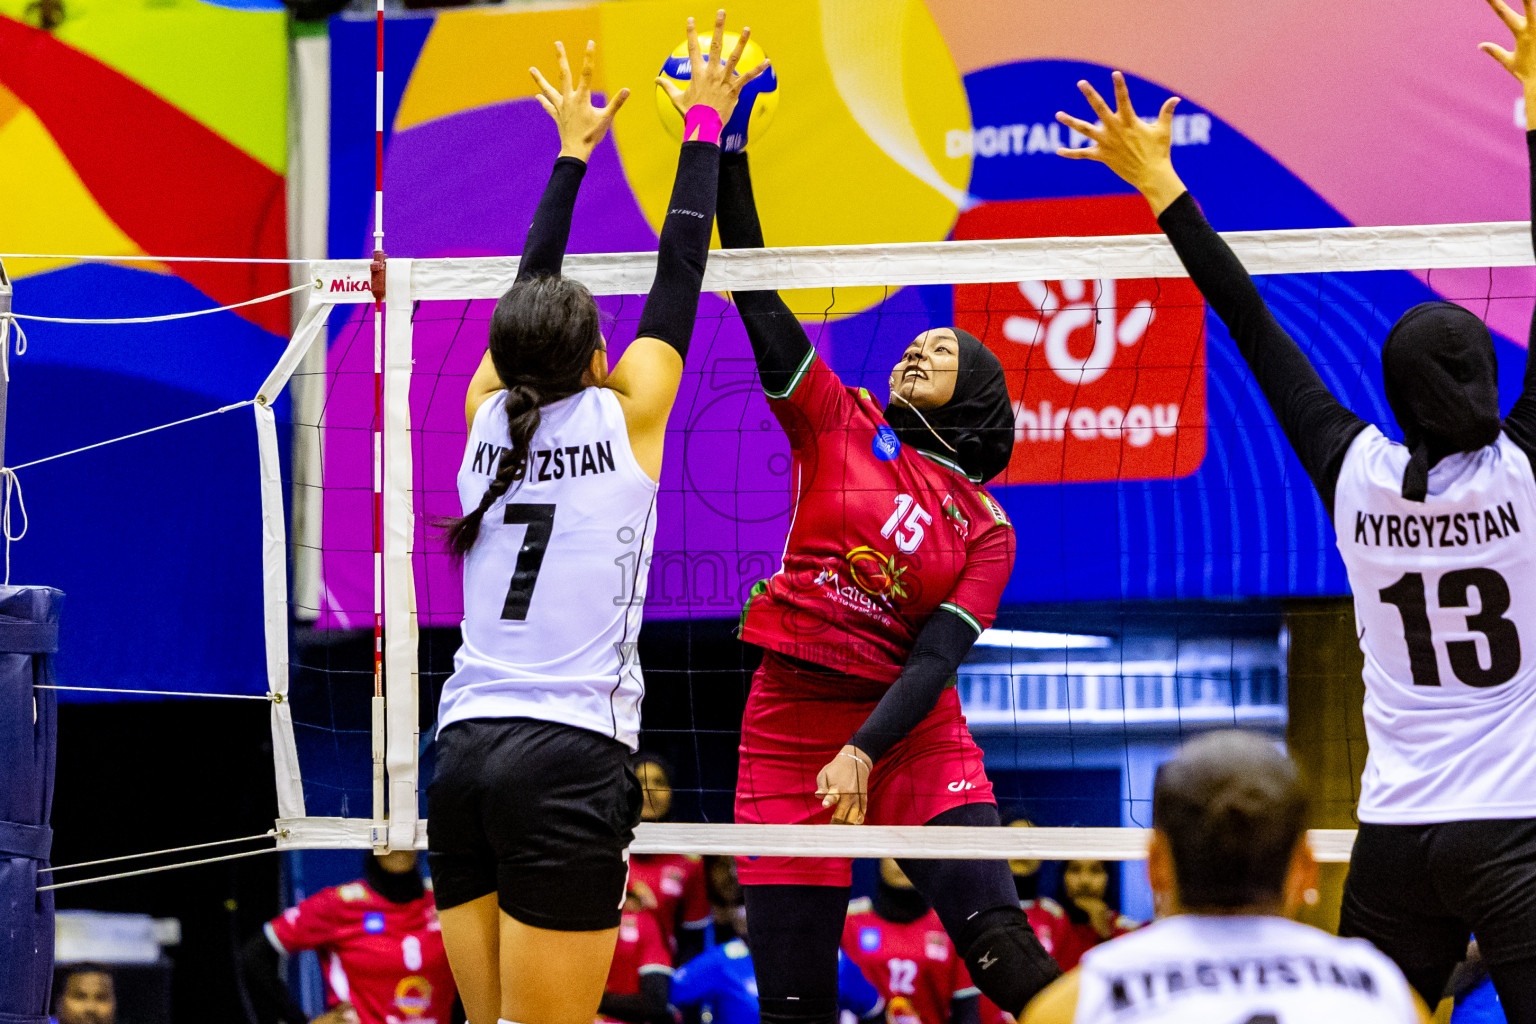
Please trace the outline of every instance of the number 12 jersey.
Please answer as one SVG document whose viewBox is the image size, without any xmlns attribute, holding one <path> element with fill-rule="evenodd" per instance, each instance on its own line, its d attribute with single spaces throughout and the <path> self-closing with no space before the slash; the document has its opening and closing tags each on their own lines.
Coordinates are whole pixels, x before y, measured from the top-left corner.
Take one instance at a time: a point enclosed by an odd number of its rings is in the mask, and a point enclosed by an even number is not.
<svg viewBox="0 0 1536 1024">
<path fill-rule="evenodd" d="M 1364 717 L 1370 746 L 1359 805 L 1360 820 L 1378 824 L 1430 824 L 1444 821 L 1536 817 L 1536 480 L 1529 457 L 1507 434 L 1478 451 L 1453 454 L 1431 468 L 1426 501 L 1408 501 L 1400 493 L 1409 451 L 1370 426 L 1357 436 L 1343 461 L 1333 505 L 1338 542 L 1353 592 L 1366 691 Z"/>
</svg>

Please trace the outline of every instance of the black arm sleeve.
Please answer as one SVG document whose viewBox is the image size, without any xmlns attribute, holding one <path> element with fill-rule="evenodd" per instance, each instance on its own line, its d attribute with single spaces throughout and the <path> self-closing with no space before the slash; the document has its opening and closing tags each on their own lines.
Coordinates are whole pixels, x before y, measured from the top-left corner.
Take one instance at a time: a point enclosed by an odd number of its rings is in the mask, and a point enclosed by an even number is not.
<svg viewBox="0 0 1536 1024">
<path fill-rule="evenodd" d="M 921 629 L 901 674 L 881 698 L 868 718 L 849 742 L 877 761 L 912 730 L 934 707 L 940 694 L 953 678 L 958 667 L 976 641 L 978 634 L 962 617 L 946 609 L 940 609 L 933 614 Z"/>
<path fill-rule="evenodd" d="M 1505 427 L 1512 437 L 1526 452 L 1532 463 L 1536 466 L 1536 359 L 1532 359 L 1530 345 L 1536 344 L 1536 310 L 1534 310 L 1529 336 L 1527 361 L 1522 392 L 1505 419 Z M 1530 187 L 1533 216 L 1532 227 L 1533 251 L 1536 251 L 1536 130 L 1526 132 L 1526 137 L 1530 167 Z"/>
<path fill-rule="evenodd" d="M 574 157 L 560 157 L 556 162 L 529 229 L 515 279 L 521 281 L 534 276 L 558 276 L 561 272 L 562 263 L 568 241 L 576 198 L 587 167 L 586 163 Z"/>
<path fill-rule="evenodd" d="M 775 291 L 732 293 L 753 349 L 763 388 L 771 395 L 784 395 L 813 347 L 798 320 Z M 746 152 L 723 154 L 721 161 L 719 205 L 718 215 L 722 246 L 729 249 L 762 248 L 765 244 L 755 205 Z"/>
<path fill-rule="evenodd" d="M 636 337 L 654 337 L 672 346 L 685 359 L 696 318 L 714 217 L 719 170 L 720 148 L 714 143 L 695 141 L 682 144 L 675 181 L 660 235 L 656 275 L 641 314 Z"/>
<path fill-rule="evenodd" d="M 305 1024 L 308 1018 L 293 998 L 281 975 L 281 958 L 263 933 L 257 933 L 241 948 L 238 955 L 240 973 L 258 1024 Z"/>
<path fill-rule="evenodd" d="M 1157 218 L 1196 285 L 1229 330 L 1287 438 L 1332 517 L 1335 486 L 1348 447 L 1367 424 L 1336 400 L 1297 343 L 1280 327 L 1237 257 L 1209 224 L 1191 195 L 1186 191 Z"/>
<path fill-rule="evenodd" d="M 604 993 L 600 1002 L 599 1014 L 635 1024 L 645 1024 L 666 1020 L 670 979 L 667 974 L 658 971 L 640 975 L 639 981 L 640 993 L 632 995 L 620 995 Z"/>
</svg>

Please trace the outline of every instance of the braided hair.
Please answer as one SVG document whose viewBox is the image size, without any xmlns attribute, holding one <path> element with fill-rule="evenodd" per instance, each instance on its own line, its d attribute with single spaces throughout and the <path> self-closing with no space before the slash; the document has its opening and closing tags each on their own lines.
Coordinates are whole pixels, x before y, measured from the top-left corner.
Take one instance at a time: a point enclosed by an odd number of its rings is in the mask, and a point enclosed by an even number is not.
<svg viewBox="0 0 1536 1024">
<path fill-rule="evenodd" d="M 541 407 L 580 392 L 586 385 L 585 375 L 594 354 L 603 345 L 598 308 L 586 286 L 561 276 L 540 276 L 518 281 L 498 301 L 490 321 L 488 350 L 494 367 L 506 390 L 503 402 L 511 441 L 499 460 L 496 473 L 477 507 L 467 515 L 442 521 L 448 551 L 461 561 L 474 545 L 484 514 L 524 476 L 530 442 L 541 423 Z"/>
</svg>

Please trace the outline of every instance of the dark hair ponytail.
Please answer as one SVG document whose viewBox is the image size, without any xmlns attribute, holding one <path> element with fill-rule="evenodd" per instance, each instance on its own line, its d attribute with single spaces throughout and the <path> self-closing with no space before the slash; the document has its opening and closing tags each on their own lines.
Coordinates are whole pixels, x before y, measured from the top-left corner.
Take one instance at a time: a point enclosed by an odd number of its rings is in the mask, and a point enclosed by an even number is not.
<svg viewBox="0 0 1536 1024">
<path fill-rule="evenodd" d="M 542 420 L 542 407 L 576 393 L 586 386 L 585 374 L 593 355 L 602 345 L 598 308 L 589 291 L 581 284 L 563 277 L 537 277 L 519 281 L 500 298 L 491 318 L 488 349 L 499 377 L 506 387 L 503 408 L 507 418 L 510 443 L 498 462 L 496 473 L 476 508 L 465 516 L 441 520 L 447 548 L 456 559 L 462 560 L 473 546 L 485 513 L 525 475 L 531 441 Z"/>
</svg>

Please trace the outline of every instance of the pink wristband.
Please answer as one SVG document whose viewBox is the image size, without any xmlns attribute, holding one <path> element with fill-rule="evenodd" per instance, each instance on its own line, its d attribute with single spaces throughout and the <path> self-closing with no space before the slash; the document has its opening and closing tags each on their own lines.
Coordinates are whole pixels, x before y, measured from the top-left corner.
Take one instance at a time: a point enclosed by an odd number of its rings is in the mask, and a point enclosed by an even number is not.
<svg viewBox="0 0 1536 1024">
<path fill-rule="evenodd" d="M 718 145 L 723 127 L 719 113 L 712 107 L 701 104 L 690 107 L 685 117 L 684 142 L 701 141 Z"/>
</svg>

